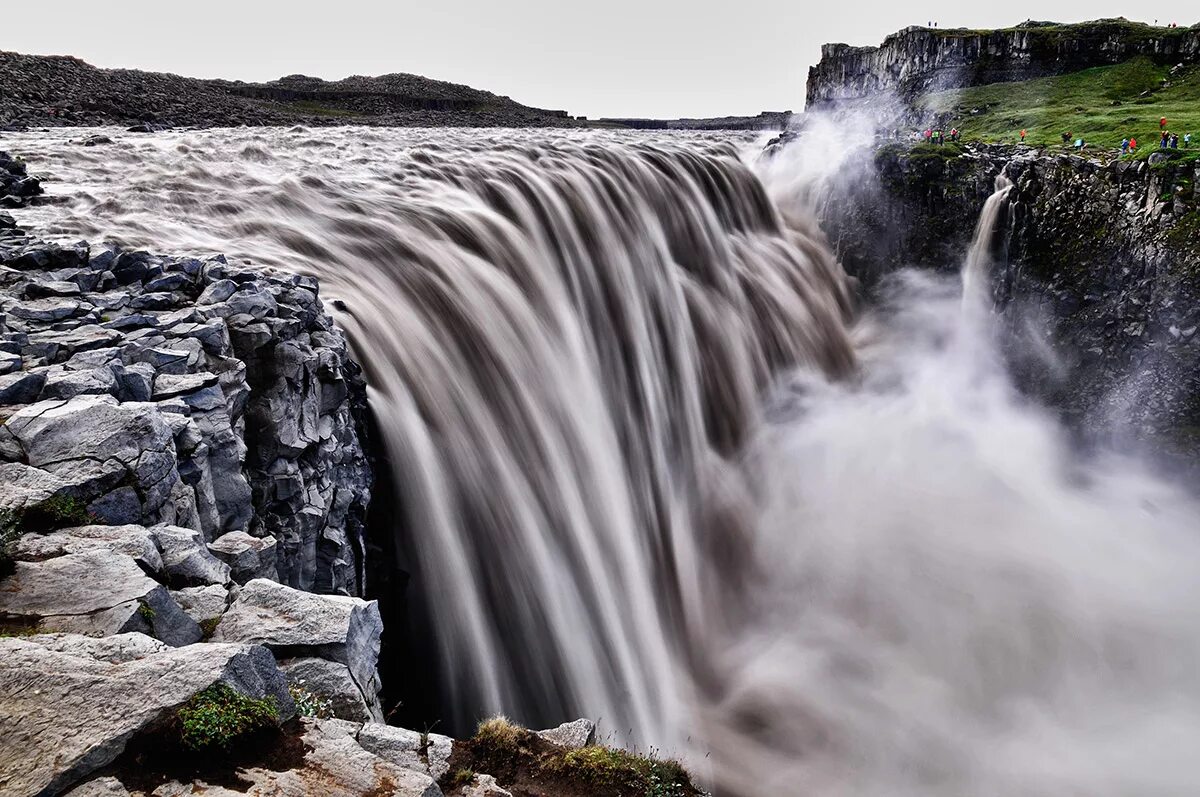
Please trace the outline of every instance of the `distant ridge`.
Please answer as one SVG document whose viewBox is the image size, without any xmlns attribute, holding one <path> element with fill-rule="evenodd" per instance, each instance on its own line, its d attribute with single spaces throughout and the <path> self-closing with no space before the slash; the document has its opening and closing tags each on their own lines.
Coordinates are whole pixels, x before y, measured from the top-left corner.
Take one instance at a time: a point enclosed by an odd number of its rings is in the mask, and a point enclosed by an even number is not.
<svg viewBox="0 0 1200 797">
<path fill-rule="evenodd" d="M 296 74 L 265 83 L 188 78 L 171 74 L 121 69 L 100 69 L 74 57 L 28 55 L 0 51 L 0 127 L 122 125 L 218 127 L 222 126 L 303 124 L 312 125 L 347 124 L 398 126 L 566 126 L 580 124 L 565 111 L 533 108 L 487 91 L 410 74 L 392 74 L 375 77 L 353 76 L 335 82 Z"/>
</svg>

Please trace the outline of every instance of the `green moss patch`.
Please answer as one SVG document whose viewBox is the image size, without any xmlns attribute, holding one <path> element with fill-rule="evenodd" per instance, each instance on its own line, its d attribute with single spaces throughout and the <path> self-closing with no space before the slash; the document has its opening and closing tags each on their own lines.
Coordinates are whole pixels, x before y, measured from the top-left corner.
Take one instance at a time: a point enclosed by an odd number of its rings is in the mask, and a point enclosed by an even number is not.
<svg viewBox="0 0 1200 797">
<path fill-rule="evenodd" d="M 278 706 L 273 698 L 256 699 L 240 694 L 224 683 L 218 683 L 196 694 L 177 711 L 180 740 L 184 747 L 195 751 L 214 750 L 228 750 L 234 741 L 260 730 L 278 727 Z"/>
</svg>

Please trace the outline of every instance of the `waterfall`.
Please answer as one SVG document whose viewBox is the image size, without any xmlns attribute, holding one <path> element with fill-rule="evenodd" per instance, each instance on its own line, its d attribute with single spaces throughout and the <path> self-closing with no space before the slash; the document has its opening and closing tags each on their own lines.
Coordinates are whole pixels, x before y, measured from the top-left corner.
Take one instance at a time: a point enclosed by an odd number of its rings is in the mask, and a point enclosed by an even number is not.
<svg viewBox="0 0 1200 797">
<path fill-rule="evenodd" d="M 1002 172 L 995 179 L 993 192 L 986 200 L 977 223 L 962 271 L 964 306 L 970 311 L 982 311 L 990 308 L 990 281 L 996 234 L 1002 226 L 1005 212 L 1013 184 Z"/>
<path fill-rule="evenodd" d="M 720 797 L 841 793 L 877 797 L 1191 795 L 1200 776 L 1193 749 L 1200 736 L 1200 504 L 1134 460 L 1074 452 L 1053 417 L 1016 393 L 987 330 L 990 314 L 961 311 L 985 303 L 991 252 L 1011 186 L 1001 177 L 983 210 L 961 281 L 900 273 L 875 308 L 854 320 L 846 279 L 801 207 L 782 215 L 733 142 L 718 136 L 638 136 L 603 133 L 332 130 L 176 132 L 96 152 L 40 132 L 17 143 L 39 169 L 52 171 L 72 203 L 30 211 L 59 232 L 190 252 L 211 250 L 319 275 L 364 365 L 394 478 L 394 533 L 417 547 L 415 587 L 427 600 L 445 684 L 446 732 L 498 711 L 535 726 L 585 715 L 600 719 L 609 739 L 682 754 Z"/>
</svg>

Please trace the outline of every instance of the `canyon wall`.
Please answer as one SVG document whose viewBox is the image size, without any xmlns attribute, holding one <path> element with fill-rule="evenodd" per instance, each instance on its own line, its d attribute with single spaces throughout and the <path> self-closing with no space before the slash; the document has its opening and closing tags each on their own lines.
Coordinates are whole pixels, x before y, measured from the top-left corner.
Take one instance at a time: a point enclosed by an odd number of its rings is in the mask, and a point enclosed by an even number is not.
<svg viewBox="0 0 1200 797">
<path fill-rule="evenodd" d="M 884 290 L 890 274 L 905 267 L 957 272 L 996 176 L 1003 172 L 1015 182 L 995 258 L 993 294 L 1009 325 L 1013 365 L 1026 388 L 1062 410 L 1083 430 L 1094 420 L 1108 427 L 1129 426 L 1163 452 L 1185 454 L 1200 449 L 1200 249 L 1200 213 L 1195 192 L 1200 163 L 1156 155 L 1149 161 L 1099 161 L 1014 147 L 947 147 L 942 155 L 890 145 L 877 151 L 869 179 L 855 181 L 832 192 L 822 211 L 823 224 L 846 269 L 863 282 L 868 294 Z"/>
<path fill-rule="evenodd" d="M 1119 63 L 1143 55 L 1162 63 L 1195 62 L 1200 56 L 1200 25 L 1189 28 L 1152 27 L 1119 20 L 1104 20 L 1076 25 L 1027 22 L 1013 28 L 987 31 L 955 30 L 909 27 L 887 37 L 879 47 L 854 47 L 844 44 L 824 44 L 820 63 L 810 68 L 807 84 L 807 109 L 818 109 L 843 102 L 882 97 L 909 99 L 925 92 L 1064 74 L 1088 68 Z"/>
</svg>

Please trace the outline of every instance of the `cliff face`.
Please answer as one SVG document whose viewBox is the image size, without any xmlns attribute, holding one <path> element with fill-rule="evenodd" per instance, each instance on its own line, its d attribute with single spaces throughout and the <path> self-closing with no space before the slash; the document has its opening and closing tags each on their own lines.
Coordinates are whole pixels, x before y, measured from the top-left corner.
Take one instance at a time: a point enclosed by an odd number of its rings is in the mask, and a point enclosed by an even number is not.
<svg viewBox="0 0 1200 797">
<path fill-rule="evenodd" d="M 1163 63 L 1193 62 L 1200 58 L 1200 26 L 1173 29 L 1147 26 L 1119 20 L 1106 20 L 1076 25 L 1025 23 L 1014 28 L 990 31 L 948 30 L 910 27 L 886 38 L 880 47 L 854 47 L 844 44 L 825 44 L 820 62 L 810 69 L 807 84 L 807 107 L 813 110 L 842 102 L 894 95 L 905 100 L 924 92 L 1064 74 L 1092 67 L 1120 63 L 1141 55 Z"/>
<path fill-rule="evenodd" d="M 878 151 L 870 179 L 836 190 L 823 210 L 823 224 L 846 268 L 874 291 L 898 268 L 913 267 L 958 272 L 984 201 L 992 193 L 995 176 L 1003 172 L 1015 182 L 994 274 L 994 296 L 1010 333 L 1012 364 L 1025 388 L 1059 408 L 1082 429 L 1092 422 L 1128 424 L 1162 451 L 1181 453 L 1200 451 L 1200 246 L 1200 216 L 1194 187 L 1200 174 L 1196 161 L 1102 162 L 1014 147 L 971 147 L 962 152 L 947 145 L 942 156 L 895 147 Z"/>
<path fill-rule="evenodd" d="M 117 525 L 167 523 L 194 530 L 235 564 L 253 558 L 244 575 L 268 575 L 299 589 L 356 594 L 361 590 L 363 527 L 372 476 L 358 436 L 366 391 L 342 335 L 322 309 L 314 278 L 251 271 L 214 258 L 205 260 L 47 244 L 22 232 L 7 215 L 0 214 L 0 463 L 6 487 L 21 484 L 21 489 L 0 491 L 0 511 L 16 521 L 46 505 L 69 508 L 81 520 Z"/>
</svg>

